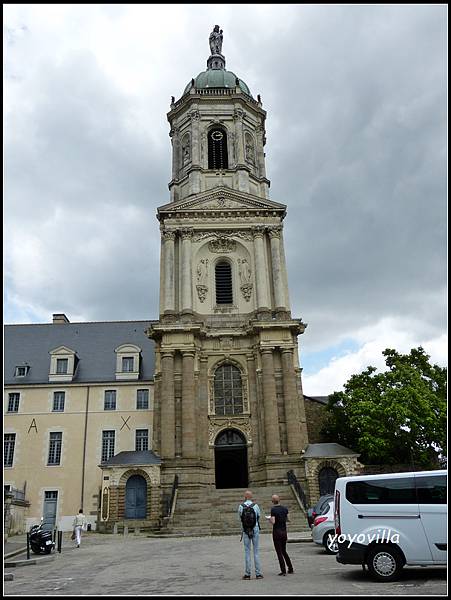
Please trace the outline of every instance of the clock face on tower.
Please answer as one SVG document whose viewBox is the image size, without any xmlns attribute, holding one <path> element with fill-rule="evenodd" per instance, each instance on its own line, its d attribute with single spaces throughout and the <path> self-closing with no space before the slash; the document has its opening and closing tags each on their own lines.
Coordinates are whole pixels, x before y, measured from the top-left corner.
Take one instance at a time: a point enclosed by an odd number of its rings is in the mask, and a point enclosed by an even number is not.
<svg viewBox="0 0 451 600">
<path fill-rule="evenodd" d="M 215 141 L 219 141 L 223 139 L 223 133 L 219 131 L 213 131 L 211 134 L 211 138 Z"/>
</svg>

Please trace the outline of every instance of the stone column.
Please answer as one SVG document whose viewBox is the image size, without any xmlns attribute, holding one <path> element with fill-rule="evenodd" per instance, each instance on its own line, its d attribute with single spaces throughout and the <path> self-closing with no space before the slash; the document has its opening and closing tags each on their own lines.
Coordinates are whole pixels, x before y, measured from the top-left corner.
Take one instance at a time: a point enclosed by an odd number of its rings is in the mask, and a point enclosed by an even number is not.
<svg viewBox="0 0 451 600">
<path fill-rule="evenodd" d="M 200 153 L 199 132 L 200 118 L 200 114 L 197 108 L 193 108 L 190 114 L 191 122 L 191 128 L 192 150 L 192 164 L 196 166 L 200 166 Z"/>
<path fill-rule="evenodd" d="M 274 368 L 273 348 L 263 348 L 260 350 L 262 358 L 263 391 L 264 409 L 264 417 L 266 445 L 267 454 L 281 454 L 278 412 Z"/>
<path fill-rule="evenodd" d="M 283 231 L 281 228 L 280 235 L 280 254 L 282 275 L 282 279 L 284 287 L 285 293 L 285 303 L 287 311 L 290 311 L 290 300 L 289 291 L 288 276 L 286 262 L 285 252 L 284 247 L 284 242 Z"/>
<path fill-rule="evenodd" d="M 199 400 L 198 425 L 199 439 L 199 453 L 201 458 L 208 459 L 209 454 L 208 451 L 208 426 L 209 422 L 208 415 L 208 356 L 201 356 L 199 359 L 200 364 L 199 375 Z"/>
<path fill-rule="evenodd" d="M 280 228 L 273 228 L 268 231 L 270 239 L 272 264 L 272 274 L 274 291 L 275 309 L 277 311 L 285 311 L 286 309 L 284 282 L 282 275 L 282 270 L 280 252 Z"/>
<path fill-rule="evenodd" d="M 247 366 L 249 385 L 249 400 L 250 418 L 252 431 L 253 449 L 253 457 L 256 458 L 260 456 L 260 441 L 262 433 L 259 427 L 257 397 L 257 385 L 255 363 L 255 359 L 253 354 L 247 354 Z"/>
<path fill-rule="evenodd" d="M 179 158 L 179 130 L 176 126 L 170 130 L 169 136 L 171 137 L 172 147 L 172 180 L 178 180 Z"/>
<path fill-rule="evenodd" d="M 194 379 L 194 361 L 195 351 L 182 351 L 182 360 L 182 458 L 193 458 L 197 457 L 196 415 L 195 406 Z"/>
<path fill-rule="evenodd" d="M 171 231 L 166 231 L 162 233 L 164 241 L 164 312 L 175 312 L 175 283 L 174 279 L 175 267 L 175 232 Z"/>
<path fill-rule="evenodd" d="M 255 129 L 257 141 L 256 154 L 257 155 L 258 173 L 259 177 L 266 177 L 265 163 L 264 150 L 264 128 L 262 125 L 258 125 Z"/>
<path fill-rule="evenodd" d="M 236 148 L 237 150 L 236 155 L 236 159 L 237 165 L 244 165 L 244 150 L 243 143 L 244 145 L 243 134 L 243 123 L 244 111 L 240 108 L 236 108 L 233 116 L 235 124 L 235 134 Z"/>
<path fill-rule="evenodd" d="M 293 360 L 293 348 L 282 348 L 281 352 L 282 356 L 283 384 L 285 413 L 286 421 L 287 436 L 288 454 L 301 453 L 302 445 L 300 426 L 299 401 L 296 382 L 296 377 Z"/>
<path fill-rule="evenodd" d="M 181 276 L 181 282 L 182 294 L 181 303 L 182 313 L 192 313 L 192 285 L 191 262 L 191 247 L 192 229 L 183 229 L 181 232 L 182 243 Z"/>
<path fill-rule="evenodd" d="M 267 271 L 265 261 L 264 232 L 262 228 L 257 228 L 253 231 L 254 243 L 254 247 L 255 265 L 256 271 L 255 275 L 256 283 L 257 311 L 266 311 L 267 313 L 270 309 L 269 304 L 267 278 Z"/>
<path fill-rule="evenodd" d="M 174 373 L 174 351 L 162 351 L 161 356 L 161 369 L 162 373 L 161 382 L 161 397 L 160 401 L 161 413 L 161 456 L 163 459 L 174 458 L 175 454 L 175 406 Z"/>
</svg>

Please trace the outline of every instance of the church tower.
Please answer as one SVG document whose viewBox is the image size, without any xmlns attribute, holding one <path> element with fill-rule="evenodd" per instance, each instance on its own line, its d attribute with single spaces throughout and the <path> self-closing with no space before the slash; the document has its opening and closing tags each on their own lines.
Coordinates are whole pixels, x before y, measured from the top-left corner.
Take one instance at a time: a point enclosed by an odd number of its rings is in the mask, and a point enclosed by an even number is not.
<svg viewBox="0 0 451 600">
<path fill-rule="evenodd" d="M 161 486 L 167 494 L 177 474 L 179 487 L 242 488 L 286 483 L 290 469 L 303 481 L 302 454 L 308 443 L 298 355 L 298 335 L 303 333 L 306 325 L 291 316 L 283 237 L 283 221 L 286 215 L 286 205 L 268 199 L 270 183 L 266 176 L 264 147 L 266 114 L 259 95 L 256 100 L 245 82 L 227 68 L 222 49 L 222 31 L 216 25 L 209 38 L 211 53 L 207 61 L 207 69 L 191 80 L 178 101 L 173 96 L 168 116 L 172 146 L 172 178 L 169 184 L 170 202 L 158 208 L 161 236 L 160 317 L 147 332 L 156 344 L 155 411 L 153 450 L 161 457 Z"/>
</svg>

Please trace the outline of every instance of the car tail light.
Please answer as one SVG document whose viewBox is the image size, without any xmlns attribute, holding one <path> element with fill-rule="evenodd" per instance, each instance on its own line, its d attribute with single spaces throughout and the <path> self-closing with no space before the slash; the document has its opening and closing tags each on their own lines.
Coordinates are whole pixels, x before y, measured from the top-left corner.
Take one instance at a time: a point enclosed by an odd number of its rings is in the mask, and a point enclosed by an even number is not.
<svg viewBox="0 0 451 600">
<path fill-rule="evenodd" d="M 340 492 L 336 489 L 335 496 L 335 512 L 334 516 L 335 524 L 335 533 L 338 535 L 342 534 L 341 533 L 340 512 Z"/>
<path fill-rule="evenodd" d="M 325 516 L 318 516 L 320 517 L 316 517 L 314 521 L 314 526 L 316 526 L 323 522 L 327 520 L 327 517 Z"/>
</svg>

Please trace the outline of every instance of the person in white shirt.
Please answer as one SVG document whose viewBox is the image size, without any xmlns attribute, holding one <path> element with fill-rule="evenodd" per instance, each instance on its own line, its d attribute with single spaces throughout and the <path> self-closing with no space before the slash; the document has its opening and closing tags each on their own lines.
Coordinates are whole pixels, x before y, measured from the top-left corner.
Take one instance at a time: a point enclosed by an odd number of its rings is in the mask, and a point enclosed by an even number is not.
<svg viewBox="0 0 451 600">
<path fill-rule="evenodd" d="M 87 521 L 82 509 L 80 509 L 78 515 L 75 516 L 73 523 L 74 532 L 75 536 L 75 544 L 78 549 L 80 547 L 81 539 L 81 531 L 87 527 Z"/>
</svg>

